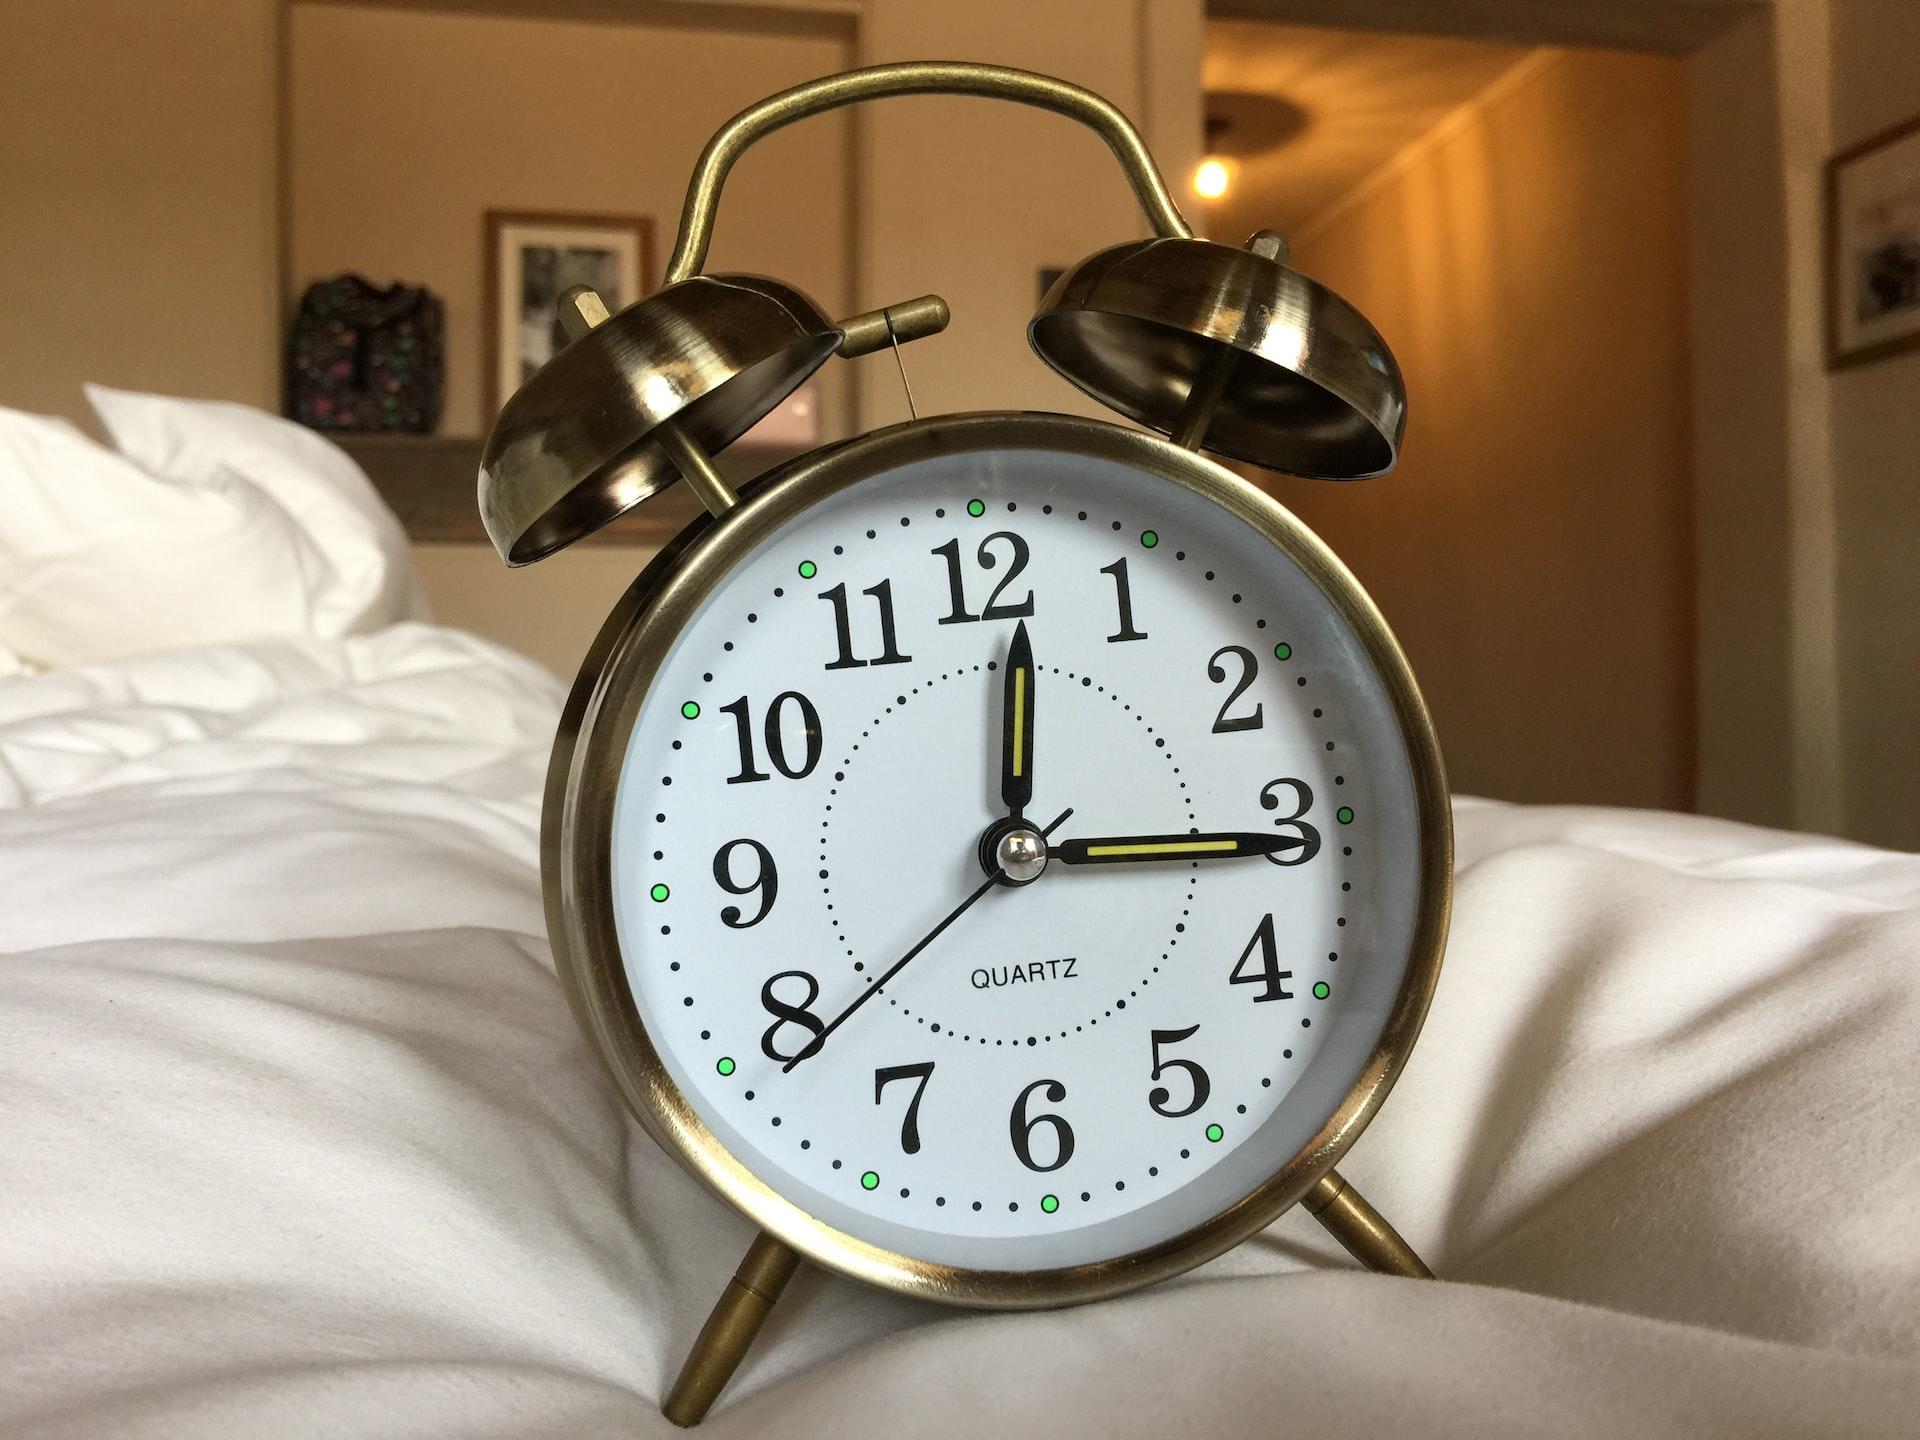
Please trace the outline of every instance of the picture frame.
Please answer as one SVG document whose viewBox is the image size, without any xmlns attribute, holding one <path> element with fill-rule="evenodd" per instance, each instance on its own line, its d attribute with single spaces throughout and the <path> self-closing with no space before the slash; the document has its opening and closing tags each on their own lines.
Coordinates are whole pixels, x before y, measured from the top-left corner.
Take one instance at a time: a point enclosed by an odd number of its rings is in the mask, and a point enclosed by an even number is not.
<svg viewBox="0 0 1920 1440">
<path fill-rule="evenodd" d="M 653 220 L 643 216 L 584 213 L 487 210 L 484 217 L 482 423 L 490 422 L 506 399 L 565 342 L 555 318 L 555 300 L 572 284 L 588 283 L 600 292 L 612 314 L 641 298 L 656 284 Z"/>
<path fill-rule="evenodd" d="M 1828 368 L 1838 370 L 1920 347 L 1920 115 L 1833 155 L 1825 169 Z"/>
</svg>

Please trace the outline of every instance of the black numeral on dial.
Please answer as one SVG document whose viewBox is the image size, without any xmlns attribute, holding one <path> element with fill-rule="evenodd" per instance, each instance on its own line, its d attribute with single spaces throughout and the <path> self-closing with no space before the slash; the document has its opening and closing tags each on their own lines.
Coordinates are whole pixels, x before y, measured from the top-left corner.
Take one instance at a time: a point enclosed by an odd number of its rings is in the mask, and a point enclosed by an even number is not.
<svg viewBox="0 0 1920 1440">
<path fill-rule="evenodd" d="M 881 1104 L 885 1086 L 897 1080 L 914 1079 L 918 1081 L 908 1102 L 904 1115 L 901 1132 L 901 1146 L 904 1153 L 910 1155 L 918 1153 L 921 1148 L 918 1120 L 918 1112 L 929 1079 L 935 1067 L 934 1061 L 875 1069 L 875 1104 Z"/>
<path fill-rule="evenodd" d="M 1152 1068 L 1149 1080 L 1159 1081 L 1166 1070 L 1177 1069 L 1186 1071 L 1191 1090 L 1190 1102 L 1179 1108 L 1171 1108 L 1172 1093 L 1166 1086 L 1157 1086 L 1150 1091 L 1148 1097 L 1149 1105 L 1156 1113 L 1169 1118 L 1177 1118 L 1192 1114 L 1204 1105 L 1210 1094 L 1210 1080 L 1205 1070 L 1198 1063 L 1182 1058 L 1162 1059 L 1161 1048 L 1189 1039 L 1197 1033 L 1199 1025 L 1177 1030 L 1152 1030 L 1151 1035 Z"/>
<path fill-rule="evenodd" d="M 1106 567 L 1102 567 L 1101 573 L 1112 576 L 1115 584 L 1120 628 L 1118 632 L 1107 637 L 1108 643 L 1143 640 L 1149 637 L 1134 627 L 1127 559 L 1122 557 Z"/>
<path fill-rule="evenodd" d="M 1026 1112 L 1030 1098 L 1036 1090 L 1042 1091 L 1047 1102 L 1056 1104 L 1066 1099 L 1066 1087 L 1058 1080 L 1042 1079 L 1031 1083 L 1021 1092 L 1012 1109 L 1009 1125 L 1012 1148 L 1023 1165 L 1033 1171 L 1044 1173 L 1060 1169 L 1070 1160 L 1075 1144 L 1072 1128 L 1062 1116 L 1051 1113 L 1043 1113 L 1029 1117 Z M 1053 1129 L 1055 1150 L 1052 1162 L 1043 1164 L 1034 1159 L 1031 1148 L 1033 1132 L 1043 1126 Z"/>
<path fill-rule="evenodd" d="M 777 771 L 789 779 L 801 779 L 811 773 L 818 763 L 822 752 L 821 722 L 816 708 L 806 696 L 796 691 L 788 691 L 777 696 L 768 709 L 763 728 L 767 757 Z M 757 770 L 748 697 L 743 696 L 720 709 L 735 718 L 740 755 L 740 773 L 727 778 L 728 785 L 769 780 L 768 773 Z M 797 709 L 804 744 L 804 762 L 796 768 L 790 764 L 783 718 L 789 708 Z"/>
<path fill-rule="evenodd" d="M 946 559 L 952 611 L 937 622 L 943 625 L 1031 617 L 1035 614 L 1033 593 L 1030 589 L 1023 601 L 1002 604 L 1001 596 L 1025 570 L 1030 558 L 1028 543 L 1015 533 L 1003 531 L 991 533 L 979 546 L 976 555 L 981 568 L 992 571 L 999 563 L 993 548 L 996 542 L 1005 541 L 1011 549 L 1008 571 L 991 593 L 984 611 L 977 615 L 967 611 L 959 541 L 955 538 L 929 552 Z"/>
<path fill-rule="evenodd" d="M 1269 913 L 1263 918 L 1230 974 L 1230 983 L 1262 985 L 1264 992 L 1253 997 L 1256 1003 L 1292 998 L 1292 992 L 1285 988 L 1284 982 L 1292 978 L 1292 971 L 1279 969 L 1273 915 Z M 1249 966 L 1257 949 L 1260 957 L 1257 969 Z"/>
<path fill-rule="evenodd" d="M 761 922 L 772 909 L 778 893 L 777 868 L 768 847 L 756 840 L 743 838 L 729 841 L 722 845 L 713 857 L 712 874 L 721 889 L 735 896 L 759 895 L 758 909 L 749 917 L 743 918 L 741 907 L 728 905 L 719 912 L 723 924 L 730 928 L 747 929 Z M 744 883 L 734 880 L 732 872 L 732 855 L 741 846 L 750 849 L 756 857 L 756 868 L 753 879 Z"/>
<path fill-rule="evenodd" d="M 1253 653 L 1243 647 L 1230 645 L 1217 650 L 1209 660 L 1206 673 L 1209 681 L 1215 684 L 1227 683 L 1229 679 L 1228 669 L 1221 663 L 1224 657 L 1231 657 L 1239 663 L 1239 676 L 1220 707 L 1212 727 L 1212 733 L 1217 734 L 1261 729 L 1263 722 L 1263 707 L 1256 702 L 1250 714 L 1234 716 L 1228 714 L 1234 704 L 1251 685 L 1257 673 L 1257 661 Z"/>
<path fill-rule="evenodd" d="M 820 993 L 819 982 L 810 973 L 794 970 L 775 974 L 766 981 L 761 991 L 761 1002 L 766 1011 L 776 1018 L 762 1035 L 761 1050 L 773 1061 L 785 1063 L 810 1054 L 819 1048 L 826 1028 L 825 1022 L 809 1010 Z M 776 1043 L 781 1031 L 790 1025 L 797 1026 L 807 1033 L 807 1038 L 796 1051 L 783 1051 Z M 797 979 L 805 988 L 805 996 L 795 1004 L 782 1000 L 776 992 L 776 984 Z"/>
<path fill-rule="evenodd" d="M 1295 804 L 1290 813 L 1276 818 L 1274 823 L 1284 830 L 1291 829 L 1293 836 L 1301 841 L 1299 845 L 1284 852 L 1269 854 L 1265 857 L 1270 863 L 1290 867 L 1303 864 L 1315 857 L 1321 846 L 1321 838 L 1317 829 L 1303 819 L 1313 803 L 1313 792 L 1304 780 L 1284 777 L 1270 782 L 1260 792 L 1260 804 L 1263 809 L 1278 810 L 1282 800 L 1273 792 L 1280 787 L 1290 787 L 1294 793 Z"/>
<path fill-rule="evenodd" d="M 819 594 L 818 598 L 829 601 L 833 607 L 837 641 L 837 658 L 823 667 L 829 671 L 904 663 L 913 658 L 899 651 L 896 632 L 890 580 L 883 580 L 861 592 L 874 598 L 878 608 L 882 653 L 875 659 L 865 660 L 854 657 L 847 586 L 843 583 Z"/>
</svg>

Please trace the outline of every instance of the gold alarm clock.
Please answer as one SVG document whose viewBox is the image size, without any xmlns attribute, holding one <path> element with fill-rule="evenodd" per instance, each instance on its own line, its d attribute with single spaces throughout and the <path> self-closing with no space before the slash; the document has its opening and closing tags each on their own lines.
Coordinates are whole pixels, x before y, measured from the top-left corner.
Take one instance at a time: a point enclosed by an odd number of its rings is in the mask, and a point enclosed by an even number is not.
<svg viewBox="0 0 1920 1440">
<path fill-rule="evenodd" d="M 1440 967 L 1452 884 L 1449 804 L 1439 751 L 1413 676 L 1379 612 L 1331 550 L 1291 514 L 1203 451 L 1297 475 L 1351 480 L 1390 469 L 1404 429 L 1404 386 L 1387 346 L 1359 312 L 1293 269 L 1271 233 L 1239 249 L 1193 238 L 1132 125 L 1099 96 L 1049 77 L 979 65 L 926 62 L 853 71 L 777 94 L 725 124 L 700 157 L 663 288 L 614 316 L 581 290 L 562 305 L 572 341 L 506 403 L 485 449 L 478 500 L 490 536 L 510 566 L 549 555 L 678 480 L 709 510 L 663 549 L 607 618 L 567 702 L 549 773 L 542 830 L 546 910 L 560 976 L 583 1031 L 635 1116 L 662 1147 L 761 1230 L 662 1407 L 682 1425 L 705 1415 L 802 1257 L 872 1285 L 958 1306 L 1025 1308 L 1094 1302 L 1170 1277 L 1222 1253 L 1302 1202 L 1365 1264 L 1407 1276 L 1429 1272 L 1333 1167 L 1386 1097 L 1418 1034 Z M 1086 259 L 1053 284 L 1028 332 L 1043 361 L 1138 426 L 1024 411 L 925 417 L 823 447 L 733 490 L 711 459 L 823 365 L 938 334 L 948 306 L 931 296 L 838 321 L 776 279 L 701 273 L 722 183 L 743 150 L 780 126 L 858 100 L 937 92 L 1032 104 L 1088 124 L 1119 159 L 1154 233 Z"/>
</svg>

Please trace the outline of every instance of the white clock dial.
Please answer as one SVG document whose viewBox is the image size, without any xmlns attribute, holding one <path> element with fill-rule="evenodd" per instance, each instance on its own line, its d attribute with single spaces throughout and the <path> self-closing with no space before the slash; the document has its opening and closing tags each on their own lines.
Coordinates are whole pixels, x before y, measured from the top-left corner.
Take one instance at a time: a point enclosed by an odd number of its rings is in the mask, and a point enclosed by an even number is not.
<svg viewBox="0 0 1920 1440">
<path fill-rule="evenodd" d="M 1312 577 L 1250 525 L 1197 493 L 1116 460 L 1035 449 L 962 452 L 885 469 L 813 506 L 752 551 L 699 606 L 658 669 L 628 741 L 613 811 L 613 913 L 627 982 L 653 1047 L 693 1111 L 733 1156 L 789 1201 L 855 1238 L 921 1261 L 1025 1272 L 1104 1260 L 1183 1235 L 1254 1190 L 1327 1122 L 1369 1062 L 1415 947 L 1421 896 L 1418 800 L 1406 739 L 1364 644 Z M 1027 885 L 989 884 L 981 837 L 1002 820 L 1010 651 L 1021 625 L 1032 655 L 1021 669 L 1023 818 L 1036 829 L 1054 823 L 1046 867 Z M 1193 834 L 1218 837 L 1199 859 L 1150 860 L 1150 849 Z M 1068 865 L 1063 844 L 1103 837 L 1120 853 Z M 1266 836 L 1272 855 L 1232 856 L 1237 834 Z"/>
</svg>

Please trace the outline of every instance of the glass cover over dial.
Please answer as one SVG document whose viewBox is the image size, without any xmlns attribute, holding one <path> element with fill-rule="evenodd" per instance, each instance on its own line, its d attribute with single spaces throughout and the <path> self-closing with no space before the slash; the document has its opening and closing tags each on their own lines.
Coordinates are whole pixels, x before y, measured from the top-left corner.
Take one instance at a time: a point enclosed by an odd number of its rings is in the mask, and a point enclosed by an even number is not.
<svg viewBox="0 0 1920 1440">
<path fill-rule="evenodd" d="M 1184 1235 L 1253 1191 L 1325 1125 L 1369 1062 L 1407 970 L 1421 909 L 1419 814 L 1409 744 L 1363 640 L 1309 572 L 1250 524 L 1199 493 L 1119 460 L 1042 449 L 969 450 L 883 469 L 812 506 L 737 563 L 672 642 L 633 725 L 617 786 L 612 835 L 613 914 L 628 986 L 661 1063 L 696 1115 L 735 1158 L 786 1199 L 852 1237 L 924 1262 L 1031 1272 L 1104 1260 Z"/>
</svg>

